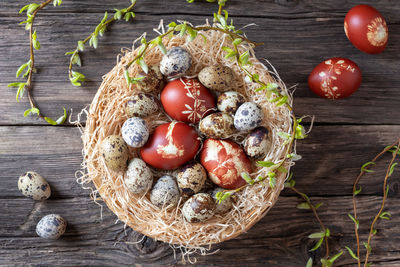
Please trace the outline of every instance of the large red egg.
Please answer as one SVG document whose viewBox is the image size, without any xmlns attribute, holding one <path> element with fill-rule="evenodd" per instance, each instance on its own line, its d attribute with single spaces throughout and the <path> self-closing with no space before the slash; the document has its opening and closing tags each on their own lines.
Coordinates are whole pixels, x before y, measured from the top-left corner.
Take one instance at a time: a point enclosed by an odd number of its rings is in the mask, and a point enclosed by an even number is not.
<svg viewBox="0 0 400 267">
<path fill-rule="evenodd" d="M 382 52 L 386 47 L 388 39 L 388 28 L 385 20 L 379 11 L 368 5 L 358 5 L 350 9 L 345 18 L 344 23 L 344 29 L 347 37 L 353 45 L 363 52 L 374 54 Z"/>
<path fill-rule="evenodd" d="M 166 85 L 161 94 L 161 101 L 165 111 L 168 115 L 177 120 L 190 123 L 197 123 L 205 116 L 211 113 L 216 108 L 215 100 L 211 92 L 196 79 L 190 79 L 182 78 L 170 82 Z"/>
<path fill-rule="evenodd" d="M 207 139 L 204 143 L 200 158 L 202 164 L 208 172 L 210 179 L 219 186 L 226 189 L 236 189 L 246 184 L 245 180 L 241 176 L 241 172 L 251 173 L 251 163 L 240 146 L 232 141 L 227 140 Z"/>
<path fill-rule="evenodd" d="M 361 83 L 362 77 L 361 71 L 357 65 L 351 60 L 344 58 L 331 58 L 324 61 L 315 67 L 309 76 L 308 80 L 308 84 L 311 90 L 316 94 L 322 97 L 332 99 L 344 98 L 349 96 L 355 92 L 359 87 Z"/>
<path fill-rule="evenodd" d="M 192 159 L 193 159 L 200 147 L 200 139 L 194 128 L 184 123 L 183 122 L 172 122 L 163 124 L 157 127 L 145 145 L 141 148 L 140 153 L 143 160 L 148 164 L 156 168 L 169 170 L 177 168 Z"/>
</svg>

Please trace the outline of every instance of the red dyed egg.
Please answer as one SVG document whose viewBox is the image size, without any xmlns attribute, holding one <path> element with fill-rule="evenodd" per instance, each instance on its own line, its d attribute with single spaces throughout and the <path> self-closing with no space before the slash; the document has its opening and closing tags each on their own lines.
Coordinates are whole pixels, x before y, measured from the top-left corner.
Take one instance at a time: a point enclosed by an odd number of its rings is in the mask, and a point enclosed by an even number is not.
<svg viewBox="0 0 400 267">
<path fill-rule="evenodd" d="M 200 139 L 194 128 L 182 122 L 172 122 L 158 126 L 145 145 L 141 148 L 140 153 L 143 160 L 148 164 L 156 168 L 169 170 L 177 168 L 192 159 L 193 159 L 200 147 Z"/>
<path fill-rule="evenodd" d="M 226 189 L 236 189 L 246 184 L 245 180 L 241 177 L 241 172 L 251 173 L 251 163 L 240 146 L 232 141 L 227 140 L 207 139 L 204 143 L 203 148 L 200 155 L 201 163 L 208 172 L 210 179 L 219 186 Z"/>
<path fill-rule="evenodd" d="M 190 123 L 197 123 L 205 116 L 211 113 L 216 108 L 215 100 L 211 92 L 196 79 L 190 79 L 182 78 L 170 82 L 166 85 L 161 94 L 161 102 L 167 114 L 177 120 Z"/>
<path fill-rule="evenodd" d="M 308 80 L 308 84 L 311 90 L 316 94 L 322 97 L 332 99 L 344 98 L 349 96 L 355 92 L 360 86 L 362 78 L 362 73 L 358 66 L 351 60 L 344 58 L 331 58 L 324 61 L 315 67 L 309 76 Z"/>
<path fill-rule="evenodd" d="M 345 18 L 344 23 L 344 29 L 347 37 L 353 45 L 362 51 L 371 54 L 381 53 L 386 47 L 388 39 L 388 28 L 385 20 L 379 11 L 368 5 L 358 5 L 350 9 Z"/>
</svg>

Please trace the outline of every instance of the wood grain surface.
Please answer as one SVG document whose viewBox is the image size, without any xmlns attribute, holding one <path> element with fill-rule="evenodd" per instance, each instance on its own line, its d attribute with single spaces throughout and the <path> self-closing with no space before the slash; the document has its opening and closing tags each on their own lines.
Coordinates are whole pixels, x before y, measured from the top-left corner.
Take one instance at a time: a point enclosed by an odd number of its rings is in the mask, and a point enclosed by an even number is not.
<svg viewBox="0 0 400 267">
<path fill-rule="evenodd" d="M 226 7 L 237 25 L 257 24 L 246 29 L 247 37 L 266 44 L 256 49 L 257 56 L 272 63 L 288 86 L 298 85 L 294 94 L 296 115 L 315 115 L 315 123 L 308 139 L 298 142 L 297 150 L 304 158 L 293 168 L 298 189 L 308 194 L 316 202 L 325 203 L 320 209 L 321 216 L 333 233 L 332 246 L 337 251 L 347 246 L 354 248 L 353 226 L 346 214 L 351 211 L 351 186 L 361 166 L 400 135 L 400 55 L 399 51 L 400 29 L 400 2 L 392 0 L 362 1 L 377 7 L 389 24 L 389 45 L 382 54 L 368 55 L 360 52 L 349 43 L 343 32 L 343 20 L 347 11 L 359 1 L 331 0 L 281 0 L 247 1 L 229 0 Z M 124 227 L 104 205 L 103 210 L 89 198 L 90 191 L 84 190 L 76 183 L 75 172 L 80 169 L 82 146 L 78 129 L 69 124 L 59 127 L 52 127 L 31 116 L 25 118 L 21 115 L 28 106 L 26 97 L 17 104 L 14 90 L 5 86 L 15 80 L 15 70 L 28 59 L 28 35 L 18 23 L 24 19 L 17 11 L 29 1 L 22 0 L 0 1 L 0 252 L 0 266 L 143 266 L 182 265 L 178 250 L 176 259 L 171 248 Z M 77 40 L 85 38 L 99 22 L 104 12 L 128 6 L 129 0 L 64 0 L 60 8 L 48 7 L 40 13 L 36 23 L 42 49 L 36 53 L 38 74 L 34 76 L 35 85 L 34 94 L 41 108 L 48 116 L 59 117 L 63 106 L 72 109 L 73 120 L 79 111 L 90 103 L 101 81 L 101 77 L 113 67 L 122 48 L 131 48 L 133 41 L 145 31 L 151 34 L 162 18 L 166 23 L 178 19 L 191 21 L 195 24 L 202 23 L 216 10 L 216 4 L 197 1 L 191 5 L 183 1 L 139 1 L 135 10 L 137 17 L 132 23 L 116 22 L 100 40 L 98 50 L 88 48 L 82 56 L 84 66 L 78 70 L 87 75 L 89 81 L 82 87 L 74 87 L 68 82 L 67 71 L 68 57 L 63 55 L 74 48 Z M 318 262 L 322 255 L 308 251 L 316 243 L 306 237 L 319 229 L 309 211 L 295 209 L 300 200 L 290 190 L 285 190 L 272 210 L 246 234 L 213 247 L 219 253 L 197 257 L 197 266 L 304 266 L 310 256 Z M 348 57 L 357 63 L 363 71 L 363 82 L 359 90 L 348 99 L 334 101 L 318 98 L 309 91 L 307 84 L 308 73 L 321 61 L 332 56 Z M 390 181 L 389 199 L 386 210 L 392 212 L 392 220 L 378 222 L 378 235 L 373 240 L 372 266 L 400 266 L 400 214 L 397 207 L 400 203 L 399 172 L 395 172 Z M 359 198 L 361 233 L 365 239 L 368 220 L 377 212 L 377 204 L 381 199 L 384 161 L 376 165 L 376 172 L 366 176 L 362 182 L 363 190 Z M 27 170 L 39 171 L 49 182 L 53 191 L 51 198 L 44 202 L 35 202 L 22 196 L 17 189 L 17 178 Z M 61 213 L 68 221 L 67 233 L 60 240 L 50 241 L 38 238 L 35 233 L 35 227 L 40 218 L 49 213 Z M 348 254 L 340 258 L 335 266 L 354 266 L 355 262 Z"/>
</svg>

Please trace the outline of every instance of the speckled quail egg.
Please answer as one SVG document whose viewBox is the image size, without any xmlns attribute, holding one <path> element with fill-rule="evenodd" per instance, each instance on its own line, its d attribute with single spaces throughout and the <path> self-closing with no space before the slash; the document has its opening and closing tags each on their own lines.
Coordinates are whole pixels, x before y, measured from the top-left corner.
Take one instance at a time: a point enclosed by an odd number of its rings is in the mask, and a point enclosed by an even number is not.
<svg viewBox="0 0 400 267">
<path fill-rule="evenodd" d="M 206 180 L 207 176 L 206 172 L 203 166 L 199 163 L 194 162 L 190 162 L 181 168 L 178 172 L 177 176 L 177 180 L 178 186 L 182 195 L 187 196 L 191 196 L 199 192 L 203 187 Z"/>
<path fill-rule="evenodd" d="M 152 92 L 159 91 L 163 86 L 164 82 L 164 78 L 160 70 L 159 66 L 153 65 L 148 68 L 148 73 L 143 72 L 139 73 L 139 77 L 144 77 L 143 79 L 139 80 L 136 84 L 136 86 L 139 91 L 146 92 Z"/>
<path fill-rule="evenodd" d="M 240 106 L 237 110 L 234 117 L 234 125 L 238 130 L 243 131 L 248 131 L 254 129 L 259 126 L 262 121 L 263 117 L 263 115 L 262 111 L 255 103 L 251 102 L 246 102 Z"/>
<path fill-rule="evenodd" d="M 128 117 L 141 117 L 143 118 L 153 114 L 158 111 L 159 107 L 158 100 L 153 96 L 149 94 L 141 93 L 133 95 L 128 101 L 127 101 L 125 110 Z"/>
<path fill-rule="evenodd" d="M 135 194 L 142 194 L 147 192 L 151 186 L 153 182 L 153 175 L 150 169 L 143 160 L 138 158 L 134 158 L 129 162 L 128 167 L 126 174 L 125 183 L 127 186 L 129 191 Z"/>
<path fill-rule="evenodd" d="M 206 193 L 199 193 L 194 195 L 185 202 L 183 206 L 182 211 L 183 215 L 187 221 L 192 223 L 204 221 L 210 219 L 214 215 L 215 203 L 214 199 L 210 195 Z"/>
<path fill-rule="evenodd" d="M 232 199 L 233 198 L 229 197 L 225 199 L 220 203 L 218 203 L 216 195 L 219 191 L 220 192 L 224 191 L 224 189 L 219 187 L 212 191 L 212 196 L 214 199 L 216 203 L 215 212 L 215 214 L 221 214 L 225 213 L 231 209 L 232 209 L 233 204 L 232 203 Z"/>
<path fill-rule="evenodd" d="M 49 198 L 51 194 L 51 189 L 49 184 L 48 183 L 42 176 L 35 172 L 31 171 L 30 171 L 28 172 L 27 172 L 23 175 L 19 177 L 18 184 L 18 188 L 23 195 L 27 197 L 31 198 L 35 200 L 44 200 Z"/>
<path fill-rule="evenodd" d="M 126 168 L 129 155 L 128 148 L 123 138 L 119 136 L 115 135 L 111 135 L 106 137 L 101 144 L 101 153 L 104 159 L 106 166 L 110 169 L 114 171 L 124 171 Z"/>
<path fill-rule="evenodd" d="M 179 190 L 174 177 L 167 175 L 160 177 L 159 179 L 153 187 L 153 188 L 150 194 L 150 199 L 153 204 L 160 208 L 170 206 L 175 206 L 179 203 L 180 195 Z"/>
<path fill-rule="evenodd" d="M 221 94 L 218 98 L 217 106 L 220 111 L 234 115 L 239 106 L 246 102 L 246 101 L 245 97 L 241 94 L 235 91 L 229 91 Z"/>
<path fill-rule="evenodd" d="M 62 235 L 64 234 L 66 229 L 67 223 L 60 215 L 56 214 L 49 214 L 42 218 L 39 222 L 36 227 L 36 231 L 37 235 L 43 238 L 52 239 L 57 239 Z"/>
<path fill-rule="evenodd" d="M 227 91 L 231 89 L 235 80 L 234 74 L 231 68 L 221 65 L 212 65 L 214 66 L 209 66 L 202 69 L 198 74 L 198 78 L 203 85 L 208 88 L 214 90 L 218 91 L 223 92 Z"/>
<path fill-rule="evenodd" d="M 264 127 L 259 127 L 255 129 L 245 138 L 244 143 L 244 148 L 247 155 L 254 158 L 265 157 L 269 149 L 270 145 L 269 141 L 268 140 L 268 131 L 269 130 Z"/>
<path fill-rule="evenodd" d="M 142 119 L 138 117 L 133 117 L 128 119 L 124 122 L 124 123 L 121 130 L 123 138 L 128 145 L 135 148 L 142 147 L 147 141 L 149 137 L 149 131 L 147 127 L 146 122 Z"/>
<path fill-rule="evenodd" d="M 190 67 L 192 63 L 192 59 L 190 53 L 185 49 L 181 47 L 177 46 L 172 48 L 168 50 L 166 55 L 164 55 L 160 63 L 160 70 L 162 74 L 168 77 L 179 77 L 185 74 L 185 73 Z"/>
<path fill-rule="evenodd" d="M 215 138 L 227 138 L 231 136 L 236 130 L 234 124 L 234 120 L 232 116 L 227 113 L 219 112 L 209 115 L 201 120 L 199 125 L 199 129 L 202 133 L 208 137 Z"/>
</svg>

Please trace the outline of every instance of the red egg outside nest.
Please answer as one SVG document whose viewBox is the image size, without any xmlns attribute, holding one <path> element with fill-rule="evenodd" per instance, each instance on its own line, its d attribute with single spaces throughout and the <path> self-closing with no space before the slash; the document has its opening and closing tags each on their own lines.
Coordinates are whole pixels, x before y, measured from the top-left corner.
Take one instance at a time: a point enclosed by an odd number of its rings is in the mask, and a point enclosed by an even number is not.
<svg viewBox="0 0 400 267">
<path fill-rule="evenodd" d="M 242 148 L 237 144 L 232 141 L 228 140 L 207 139 L 204 143 L 200 156 L 201 163 L 205 168 L 208 171 L 209 177 L 215 184 L 225 189 L 236 189 L 246 184 L 246 181 L 241 176 L 242 172 L 251 173 L 251 163 Z"/>
<path fill-rule="evenodd" d="M 184 123 L 175 121 L 173 122 L 163 124 L 157 127 L 145 145 L 140 150 L 140 154 L 143 160 L 148 164 L 156 168 L 168 170 L 177 168 L 194 158 L 200 147 L 200 139 L 194 128 Z"/>
<path fill-rule="evenodd" d="M 371 54 L 381 53 L 386 47 L 388 39 L 388 28 L 385 20 L 379 11 L 368 5 L 357 5 L 347 12 L 344 22 L 344 28 L 346 36 L 355 47 L 362 51 Z"/>
<path fill-rule="evenodd" d="M 200 83 L 197 79 L 181 78 L 170 82 L 165 86 L 161 94 L 161 102 L 167 114 L 176 120 L 191 123 L 197 123 L 204 117 L 211 113 L 216 109 L 216 105 L 214 97 L 210 91 Z"/>
<path fill-rule="evenodd" d="M 362 74 L 357 64 L 350 60 L 345 58 L 331 58 L 324 61 L 315 67 L 308 77 L 308 84 L 311 90 L 316 94 L 322 97 L 332 99 L 336 99 L 348 97 L 358 89 L 361 83 L 362 78 Z"/>
</svg>

